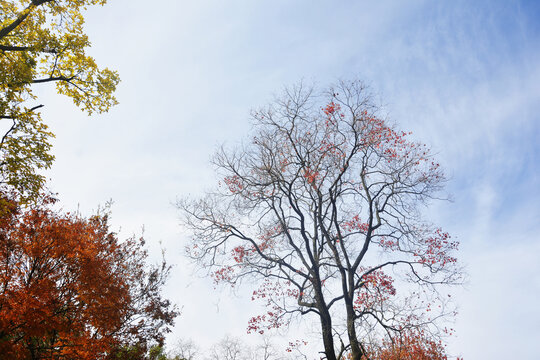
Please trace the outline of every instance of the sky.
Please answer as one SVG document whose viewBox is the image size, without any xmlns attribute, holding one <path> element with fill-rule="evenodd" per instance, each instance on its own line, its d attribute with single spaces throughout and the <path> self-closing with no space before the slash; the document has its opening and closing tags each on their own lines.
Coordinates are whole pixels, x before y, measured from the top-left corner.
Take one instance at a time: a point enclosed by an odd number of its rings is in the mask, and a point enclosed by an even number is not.
<svg viewBox="0 0 540 360">
<path fill-rule="evenodd" d="M 54 142 L 55 165 L 47 174 L 50 190 L 57 192 L 64 210 L 78 209 L 88 215 L 112 198 L 112 228 L 125 237 L 143 230 L 154 256 L 164 246 L 168 261 L 176 265 L 165 293 L 183 310 L 168 341 L 191 338 L 203 347 L 218 341 L 226 334 L 245 338 L 247 319 L 259 309 L 244 298 L 250 289 L 240 289 L 236 294 L 214 287 L 211 279 L 194 274 L 183 250 L 188 236 L 178 221 L 180 214 L 173 204 L 178 197 L 200 194 L 217 183 L 208 159 L 220 144 L 238 142 L 250 133 L 249 110 L 269 103 L 286 86 L 305 80 L 324 87 L 340 79 L 361 79 L 368 84 L 391 121 L 434 149 L 449 177 L 446 189 L 453 201 L 433 203 L 425 214 L 461 242 L 459 257 L 469 273 L 466 285 L 454 290 L 459 309 L 455 325 L 458 334 L 449 341 L 449 352 L 467 359 L 512 358 L 526 360 L 539 359 L 540 315 L 537 306 L 540 293 L 540 2 L 530 1 L 302 1 L 171 1 L 115 0 L 103 7 L 90 8 L 86 14 L 87 32 L 93 45 L 90 51 L 99 64 L 119 71 L 122 81 L 116 94 L 120 104 L 106 114 L 87 116 L 51 88 L 39 88 L 43 117 L 56 135 Z"/>
</svg>

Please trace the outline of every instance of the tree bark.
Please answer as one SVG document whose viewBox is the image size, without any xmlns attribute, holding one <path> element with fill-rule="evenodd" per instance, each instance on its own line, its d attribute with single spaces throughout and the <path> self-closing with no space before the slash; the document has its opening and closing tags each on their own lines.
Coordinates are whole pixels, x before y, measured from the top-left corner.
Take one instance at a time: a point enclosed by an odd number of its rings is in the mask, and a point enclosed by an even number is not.
<svg viewBox="0 0 540 360">
<path fill-rule="evenodd" d="M 361 350 L 360 344 L 357 337 L 354 318 L 354 310 L 351 298 L 346 300 L 347 324 L 347 330 L 349 341 L 351 349 L 352 360 L 361 360 L 363 353 L 362 348 Z"/>
<path fill-rule="evenodd" d="M 337 360 L 336 354 L 334 346 L 334 342 L 332 330 L 332 319 L 327 305 L 324 298 L 320 284 L 320 280 L 314 283 L 315 296 L 315 300 L 319 311 L 321 326 L 324 348 L 327 360 Z M 318 272 L 316 276 L 318 276 Z"/>
<path fill-rule="evenodd" d="M 334 341 L 332 331 L 332 324 L 331 317 L 327 308 L 325 306 L 320 310 L 320 317 L 322 333 L 325 354 L 327 360 L 337 360 L 334 345 Z"/>
</svg>

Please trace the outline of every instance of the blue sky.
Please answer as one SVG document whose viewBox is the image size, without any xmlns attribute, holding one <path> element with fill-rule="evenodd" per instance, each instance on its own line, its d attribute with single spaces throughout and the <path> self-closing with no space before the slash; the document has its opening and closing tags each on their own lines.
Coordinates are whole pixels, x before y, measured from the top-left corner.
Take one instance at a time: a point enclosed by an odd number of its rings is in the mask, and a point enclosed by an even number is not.
<svg viewBox="0 0 540 360">
<path fill-rule="evenodd" d="M 168 259 L 177 265 L 167 294 L 184 309 L 171 339 L 190 337 L 204 346 L 220 339 L 225 334 L 244 336 L 248 309 L 257 309 L 226 292 L 215 292 L 210 279 L 192 277 L 181 252 L 186 238 L 177 221 L 178 212 L 171 204 L 179 195 L 198 194 L 215 182 L 208 159 L 220 143 L 240 141 L 249 131 L 249 109 L 268 103 L 283 87 L 304 79 L 325 86 L 339 78 L 361 78 L 369 84 L 390 118 L 403 129 L 413 131 L 415 138 L 433 147 L 450 177 L 447 188 L 454 201 L 434 204 L 425 213 L 452 233 L 462 243 L 460 256 L 469 271 L 469 282 L 455 293 L 461 310 L 456 323 L 457 337 L 451 340 L 450 351 L 467 359 L 515 358 L 535 360 L 540 356 L 536 345 L 540 339 L 538 301 L 540 297 L 540 178 L 540 2 L 510 1 L 376 1 L 165 1 L 114 0 L 102 8 L 91 8 L 87 15 L 87 30 L 93 45 L 91 52 L 101 64 L 119 70 L 122 80 L 117 96 L 121 104 L 105 115 L 86 117 L 68 101 L 43 88 L 44 117 L 57 136 L 55 143 L 56 164 L 48 174 L 52 190 L 58 192 L 66 210 L 78 207 L 87 213 L 113 198 L 113 222 L 126 236 L 145 227 L 146 237 L 157 254 L 159 240 L 168 250 Z"/>
</svg>

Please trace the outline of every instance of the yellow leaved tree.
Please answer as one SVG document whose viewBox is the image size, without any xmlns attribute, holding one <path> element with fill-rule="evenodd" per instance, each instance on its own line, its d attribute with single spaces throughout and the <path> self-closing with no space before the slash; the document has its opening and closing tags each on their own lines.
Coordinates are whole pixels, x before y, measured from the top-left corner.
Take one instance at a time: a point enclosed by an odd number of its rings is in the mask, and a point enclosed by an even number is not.
<svg viewBox="0 0 540 360">
<path fill-rule="evenodd" d="M 100 69 L 93 58 L 85 53 L 91 44 L 83 30 L 84 18 L 82 13 L 89 5 L 104 5 L 106 0 L 0 0 L 0 117 L 2 128 L 0 143 L 0 183 L 3 188 L 8 187 L 16 191 L 25 199 L 33 199 L 43 186 L 44 178 L 38 170 L 50 167 L 54 158 L 50 153 L 50 138 L 54 136 L 43 122 L 38 109 L 42 107 L 32 90 L 33 84 L 44 83 L 56 83 L 57 92 L 71 97 L 76 105 L 88 114 L 104 112 L 117 103 L 113 94 L 119 81 L 118 74 L 106 68 Z"/>
</svg>

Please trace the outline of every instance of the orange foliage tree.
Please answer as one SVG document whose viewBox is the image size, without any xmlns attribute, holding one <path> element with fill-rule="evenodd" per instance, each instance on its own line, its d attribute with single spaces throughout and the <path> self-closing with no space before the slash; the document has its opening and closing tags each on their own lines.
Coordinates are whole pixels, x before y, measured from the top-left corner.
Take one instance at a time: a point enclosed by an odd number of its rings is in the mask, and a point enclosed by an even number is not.
<svg viewBox="0 0 540 360">
<path fill-rule="evenodd" d="M 402 332 L 391 340 L 385 339 L 378 345 L 374 345 L 368 349 L 366 354 L 362 358 L 362 360 L 449 360 L 443 343 L 432 338 L 423 331 L 408 330 Z"/>
<path fill-rule="evenodd" d="M 164 336 L 172 324 L 177 312 L 170 302 L 162 297 L 161 290 L 170 269 L 164 261 L 158 266 L 147 266 L 147 253 L 144 249 L 144 240 L 135 237 L 122 242 L 109 230 L 107 216 L 97 215 L 86 219 L 76 214 L 64 214 L 53 211 L 50 205 L 56 201 L 47 197 L 31 208 L 22 209 L 15 200 L 4 195 L 0 198 L 0 354 L 9 359 L 98 359 L 113 358 L 118 349 L 134 347 L 144 352 L 152 345 L 162 343 Z"/>
</svg>

